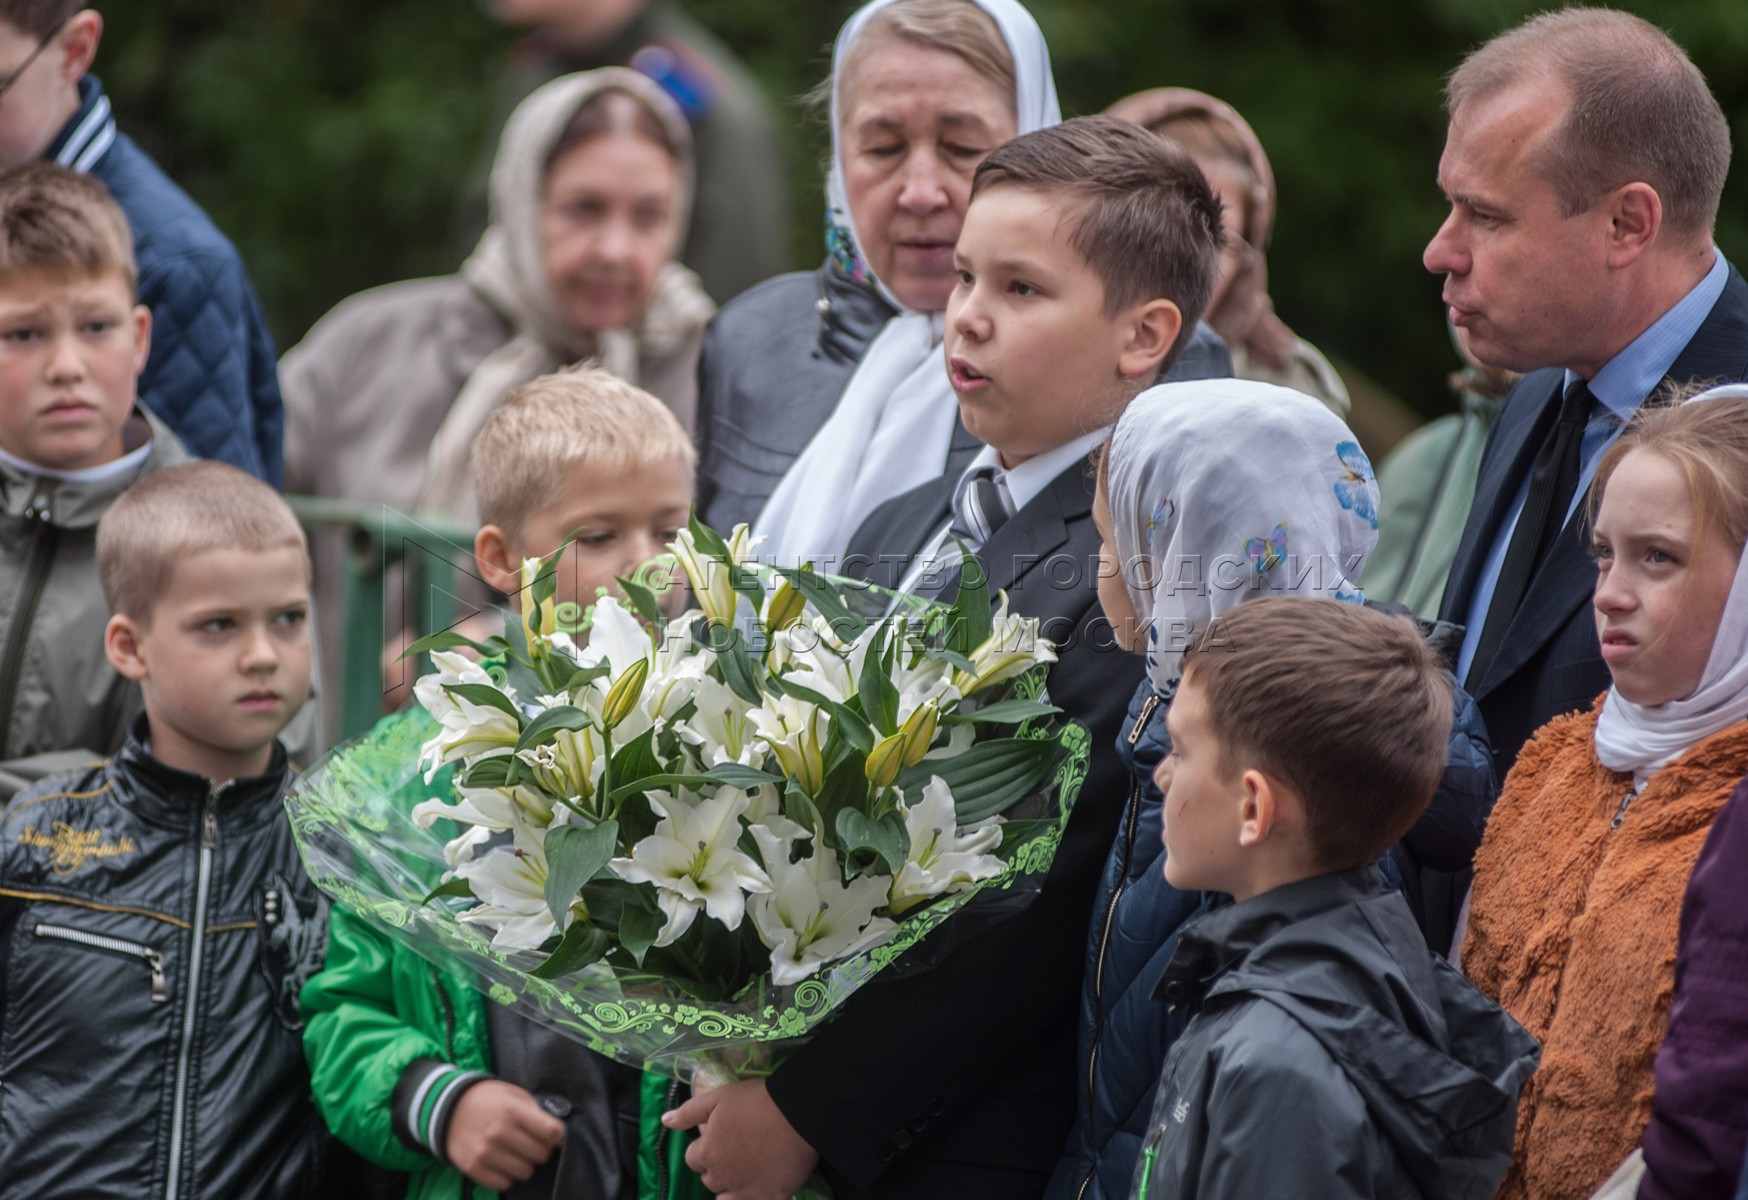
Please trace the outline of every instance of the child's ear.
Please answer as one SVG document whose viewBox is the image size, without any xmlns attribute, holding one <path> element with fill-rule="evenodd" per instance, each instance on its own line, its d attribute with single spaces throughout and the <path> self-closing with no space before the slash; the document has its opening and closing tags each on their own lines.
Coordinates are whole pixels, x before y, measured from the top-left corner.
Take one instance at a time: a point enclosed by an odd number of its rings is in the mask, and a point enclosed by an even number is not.
<svg viewBox="0 0 1748 1200">
<path fill-rule="evenodd" d="M 151 310 L 143 304 L 136 304 L 130 314 L 134 337 L 134 360 L 133 367 L 136 380 L 143 372 L 149 359 L 151 341 L 152 319 Z"/>
<path fill-rule="evenodd" d="M 1151 378 L 1157 375 L 1160 367 L 1174 345 L 1183 326 L 1182 314 L 1176 304 L 1162 297 L 1141 304 L 1128 322 L 1129 338 L 1119 357 L 1118 372 L 1124 379 Z"/>
<path fill-rule="evenodd" d="M 84 9 L 75 13 L 66 23 L 60 35 L 62 50 L 56 61 L 56 68 L 64 86 L 74 87 L 89 72 L 97 52 L 103 30 L 103 17 L 93 9 Z"/>
<path fill-rule="evenodd" d="M 1244 771 L 1240 781 L 1243 792 L 1240 815 L 1239 844 L 1247 848 L 1258 846 L 1273 832 L 1279 819 L 1282 797 L 1278 784 L 1256 768 Z"/>
<path fill-rule="evenodd" d="M 140 629 L 133 619 L 123 614 L 116 614 L 109 619 L 104 632 L 104 650 L 109 662 L 124 677 L 135 682 L 143 680 L 149 672 L 140 650 Z"/>
<path fill-rule="evenodd" d="M 520 559 L 506 532 L 494 523 L 481 526 L 475 537 L 475 556 L 481 579 L 497 591 L 513 598 L 519 597 L 521 589 Z"/>
</svg>

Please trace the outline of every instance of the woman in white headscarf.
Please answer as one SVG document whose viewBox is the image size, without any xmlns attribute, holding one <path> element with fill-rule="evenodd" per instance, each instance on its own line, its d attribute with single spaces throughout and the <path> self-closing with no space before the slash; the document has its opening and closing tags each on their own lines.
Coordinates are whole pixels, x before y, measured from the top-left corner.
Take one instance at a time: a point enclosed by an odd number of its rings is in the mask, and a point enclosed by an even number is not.
<svg viewBox="0 0 1748 1200">
<path fill-rule="evenodd" d="M 712 326 L 700 371 L 700 508 L 708 522 L 723 527 L 747 520 L 769 539 L 763 550 L 790 559 L 839 555 L 861 520 L 881 502 L 964 463 L 978 445 L 959 428 L 941 350 L 943 311 L 954 280 L 951 255 L 965 214 L 973 171 L 988 153 L 1012 137 L 1057 123 L 1059 112 L 1047 48 L 1036 23 L 1017 0 L 874 0 L 852 15 L 838 36 L 829 85 L 833 149 L 828 180 L 828 263 L 817 272 L 777 277 L 735 299 Z"/>
<path fill-rule="evenodd" d="M 1099 592 L 1117 646 L 1146 656 L 1148 676 L 1134 698 L 1118 748 L 1133 781 L 1095 902 L 1082 991 L 1076 1120 L 1045 1200 L 1116 1200 L 1129 1194 L 1165 1056 L 1192 1014 L 1157 1004 L 1152 993 L 1184 923 L 1224 900 L 1176 890 L 1161 871 L 1163 796 L 1153 772 L 1171 750 L 1164 719 L 1180 679 L 1183 654 L 1192 641 L 1237 605 L 1257 597 L 1296 595 L 1359 603 L 1356 579 L 1376 541 L 1378 492 L 1369 462 L 1346 424 L 1319 401 L 1299 392 L 1260 382 L 1229 380 L 1162 385 L 1142 394 L 1124 410 L 1102 460 L 1094 513 L 1103 541 Z M 1406 840 L 1413 846 L 1421 837 L 1464 862 L 1480 837 L 1480 822 L 1496 790 L 1487 747 L 1472 700 L 1460 697 L 1445 775 L 1429 813 Z"/>
<path fill-rule="evenodd" d="M 321 320 L 280 362 L 286 409 L 286 490 L 440 513 L 466 523 L 476 515 L 466 463 L 474 435 L 511 390 L 543 374 L 588 359 L 655 394 L 690 428 L 696 400 L 696 365 L 704 328 L 714 309 L 692 273 L 673 261 L 693 195 L 690 133 L 682 112 L 659 86 L 636 71 L 610 68 L 560 78 L 533 92 L 511 115 L 502 134 L 490 181 L 491 224 L 457 275 L 394 283 L 348 298 Z M 339 678 L 340 545 L 329 535 L 316 545 L 316 609 L 326 629 L 324 677 Z"/>
<path fill-rule="evenodd" d="M 1651 1197 L 1729 1195 L 1727 1177 L 1696 1187 L 1689 1173 L 1696 1140 L 1690 1129 L 1748 1128 L 1740 1089 L 1730 1105 L 1689 1077 L 1652 1071 L 1664 1034 L 1687 1036 L 1688 1064 L 1739 1038 L 1742 1009 L 1709 1029 L 1688 1024 L 1676 962 L 1683 896 L 1712 827 L 1748 769 L 1748 408 L 1748 388 L 1735 384 L 1676 405 L 1644 408 L 1600 463 L 1592 490 L 1591 526 L 1599 571 L 1592 606 L 1612 685 L 1589 711 L 1558 717 L 1539 731 L 1514 764 L 1477 856 L 1462 966 L 1470 978 L 1544 1044 L 1543 1060 L 1520 1100 L 1514 1157 L 1499 1196 L 1576 1200 L 1590 1196 L 1643 1143 L 1645 1182 L 1616 1181 L 1617 1193 Z M 1742 948 L 1712 943 L 1710 969 L 1740 973 Z"/>
</svg>

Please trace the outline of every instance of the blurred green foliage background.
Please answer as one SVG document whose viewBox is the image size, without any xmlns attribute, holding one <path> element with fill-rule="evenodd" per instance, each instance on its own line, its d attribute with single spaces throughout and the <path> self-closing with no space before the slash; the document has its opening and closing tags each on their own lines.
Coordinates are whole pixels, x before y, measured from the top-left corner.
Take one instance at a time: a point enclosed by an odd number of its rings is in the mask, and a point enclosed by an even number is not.
<svg viewBox="0 0 1748 1200">
<path fill-rule="evenodd" d="M 98 5 L 109 23 L 97 64 L 123 124 L 208 211 L 242 249 L 283 350 L 341 297 L 380 282 L 451 271 L 458 265 L 457 204 L 492 141 L 497 88 L 517 34 L 493 24 L 476 0 L 138 0 L 126 6 Z M 1444 213 L 1433 179 L 1442 142 L 1441 79 L 1468 48 L 1544 6 L 1525 0 L 1030 0 L 1050 43 L 1066 114 L 1093 113 L 1131 90 L 1167 84 L 1194 86 L 1228 99 L 1250 120 L 1272 155 L 1282 203 L 1269 263 L 1276 306 L 1288 322 L 1334 357 L 1430 415 L 1450 406 L 1443 377 L 1456 364 L 1443 325 L 1438 282 L 1420 267 L 1421 250 Z M 796 99 L 826 72 L 832 35 L 852 5 L 842 0 L 680 0 L 684 7 L 748 60 L 792 129 L 795 267 L 817 263 L 824 129 Z M 1741 147 L 1748 132 L 1748 7 L 1742 0 L 1630 0 L 1622 5 L 1667 28 L 1711 80 Z M 1738 153 L 1718 230 L 1718 244 L 1740 264 L 1748 261 L 1748 154 Z"/>
</svg>

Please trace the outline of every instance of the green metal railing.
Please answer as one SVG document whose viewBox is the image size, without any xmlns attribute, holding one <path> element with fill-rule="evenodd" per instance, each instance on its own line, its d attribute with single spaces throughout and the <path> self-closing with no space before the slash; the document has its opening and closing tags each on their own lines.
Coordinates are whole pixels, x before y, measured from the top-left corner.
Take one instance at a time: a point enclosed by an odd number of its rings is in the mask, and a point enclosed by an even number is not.
<svg viewBox="0 0 1748 1200">
<path fill-rule="evenodd" d="M 461 602 L 456 593 L 458 576 L 471 576 L 474 530 L 437 515 L 398 513 L 385 505 L 310 496 L 286 496 L 293 511 L 310 534 L 338 532 L 343 540 L 341 591 L 342 616 L 338 628 L 319 629 L 322 639 L 339 638 L 341 678 L 325 682 L 338 695 L 338 739 L 365 733 L 382 712 L 384 692 L 381 665 L 385 636 L 394 632 L 385 618 L 393 574 L 399 570 L 415 637 L 454 625 Z M 408 663 L 409 679 L 430 670 L 428 658 Z"/>
</svg>

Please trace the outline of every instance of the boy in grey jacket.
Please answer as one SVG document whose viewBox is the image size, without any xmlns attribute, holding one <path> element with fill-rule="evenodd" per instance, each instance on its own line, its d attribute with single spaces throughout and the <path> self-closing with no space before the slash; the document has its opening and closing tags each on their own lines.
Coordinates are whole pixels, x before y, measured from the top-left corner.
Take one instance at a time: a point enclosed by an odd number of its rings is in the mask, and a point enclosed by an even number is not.
<svg viewBox="0 0 1748 1200">
<path fill-rule="evenodd" d="M 1325 1200 L 1491 1197 L 1510 1158 L 1519 1090 L 1540 1058 L 1535 1040 L 1426 946 L 1401 895 L 1385 886 L 1372 863 L 1426 808 L 1444 764 L 1453 697 L 1436 657 L 1408 620 L 1325 599 L 1279 598 L 1241 604 L 1205 632 L 1185 656 L 1185 674 L 1167 721 L 1174 749 L 1155 774 L 1164 798 L 1165 875 L 1174 888 L 1228 893 L 1236 902 L 1187 926 L 1159 983 L 1160 1001 L 1201 1007 L 1167 1058 L 1134 1190 L 1137 1200 L 1232 1200 L 1313 1194 Z"/>
</svg>

